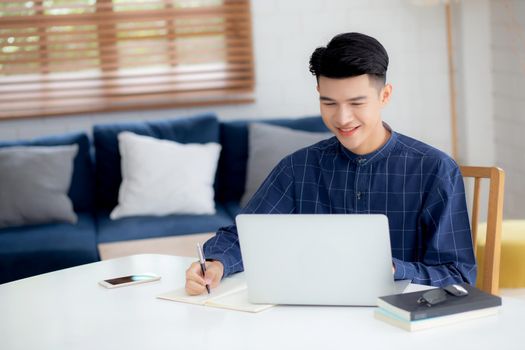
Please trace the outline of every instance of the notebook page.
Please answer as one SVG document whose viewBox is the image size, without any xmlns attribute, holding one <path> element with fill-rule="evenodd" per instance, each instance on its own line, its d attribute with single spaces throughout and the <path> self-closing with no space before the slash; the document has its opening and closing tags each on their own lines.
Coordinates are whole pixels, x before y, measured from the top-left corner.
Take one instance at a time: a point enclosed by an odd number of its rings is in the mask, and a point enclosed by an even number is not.
<svg viewBox="0 0 525 350">
<path fill-rule="evenodd" d="M 187 294 L 184 287 L 175 290 L 170 292 L 159 295 L 157 298 L 181 302 L 194 304 L 203 305 L 209 300 L 213 298 L 219 297 L 233 293 L 246 288 L 246 283 L 244 277 L 239 275 L 234 276 L 223 279 L 218 287 L 211 290 L 211 294 L 204 293 L 200 295 L 195 296 L 191 296 Z"/>
<path fill-rule="evenodd" d="M 253 304 L 248 301 L 248 293 L 246 288 L 233 293 L 228 294 L 210 299 L 205 302 L 205 305 L 215 307 L 222 308 L 239 311 L 251 312 L 256 313 L 265 310 L 276 305 L 271 304 Z"/>
</svg>

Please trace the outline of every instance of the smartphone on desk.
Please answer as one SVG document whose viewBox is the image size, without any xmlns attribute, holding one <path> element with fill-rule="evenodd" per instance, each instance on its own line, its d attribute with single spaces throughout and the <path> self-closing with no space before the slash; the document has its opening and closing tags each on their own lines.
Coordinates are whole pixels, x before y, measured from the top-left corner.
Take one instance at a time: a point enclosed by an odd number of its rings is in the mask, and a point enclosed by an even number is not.
<svg viewBox="0 0 525 350">
<path fill-rule="evenodd" d="M 105 280 L 99 282 L 99 284 L 107 288 L 114 288 L 132 285 L 150 282 L 156 281 L 160 280 L 160 276 L 150 273 L 145 273 L 143 274 L 136 274 L 125 276 L 113 278 Z"/>
</svg>

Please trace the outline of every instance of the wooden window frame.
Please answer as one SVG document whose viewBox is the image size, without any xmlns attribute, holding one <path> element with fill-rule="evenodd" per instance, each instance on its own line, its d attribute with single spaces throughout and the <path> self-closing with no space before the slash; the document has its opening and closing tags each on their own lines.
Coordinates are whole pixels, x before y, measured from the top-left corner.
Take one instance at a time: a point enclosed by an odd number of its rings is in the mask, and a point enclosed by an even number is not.
<svg viewBox="0 0 525 350">
<path fill-rule="evenodd" d="M 132 110 L 252 103 L 255 81 L 250 6 L 250 0 L 223 0 L 221 5 L 185 8 L 175 7 L 176 0 L 148 0 L 154 4 L 164 4 L 164 9 L 123 11 L 117 12 L 115 8 L 124 5 L 113 0 L 97 0 L 93 13 L 58 15 L 45 14 L 45 0 L 31 0 L 33 14 L 4 16 L 0 13 L 0 107 L 0 119 L 54 116 Z M 38 50 L 29 53 L 21 52 L 19 56 L 2 54 L 2 50 L 10 45 L 23 49 L 32 44 L 9 44 L 5 31 L 12 29 L 37 28 Z M 82 35 L 96 35 L 96 39 L 86 39 L 88 43 L 96 43 L 96 49 L 74 49 L 70 51 L 52 48 L 53 43 L 51 39 L 62 38 L 61 34 L 48 34 L 59 26 L 73 28 L 73 40 L 65 44 L 83 44 Z M 166 34 L 117 39 L 117 35 L 137 33 L 138 29 L 118 29 L 119 24 L 134 26 L 137 22 L 145 25 L 144 33 L 148 30 L 147 23 L 165 23 L 150 30 L 163 29 Z M 158 60 L 163 63 L 151 68 L 130 68 L 122 65 L 125 59 L 132 65 L 135 56 L 118 53 L 121 46 L 128 50 L 139 50 L 135 59 Z M 18 72 L 13 68 L 26 63 L 38 66 L 38 72 Z M 67 71 L 81 66 L 80 62 L 98 61 L 89 71 Z M 148 45 L 167 53 L 148 54 Z M 87 55 L 72 61 L 66 56 L 71 52 L 75 55 Z M 204 46 L 208 42 L 221 44 L 198 49 L 200 39 Z M 96 30 L 76 30 L 82 25 L 88 25 Z M 25 4 L 26 0 L 16 0 L 9 3 Z M 52 65 L 66 71 L 62 73 L 53 70 Z M 25 40 L 33 34 L 22 34 L 21 38 Z M 214 25 L 206 24 L 207 20 L 219 23 Z M 97 56 L 90 61 L 92 52 L 96 52 Z M 179 42 L 188 43 L 184 48 Z"/>
</svg>

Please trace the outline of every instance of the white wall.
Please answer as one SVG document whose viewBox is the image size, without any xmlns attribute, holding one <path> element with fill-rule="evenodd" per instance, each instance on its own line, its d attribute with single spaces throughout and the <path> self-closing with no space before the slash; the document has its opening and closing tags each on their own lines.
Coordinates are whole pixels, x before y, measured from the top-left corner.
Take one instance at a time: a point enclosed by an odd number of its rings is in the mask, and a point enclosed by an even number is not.
<svg viewBox="0 0 525 350">
<path fill-rule="evenodd" d="M 223 119 L 254 117 L 267 117 L 298 116 L 318 113 L 318 103 L 315 87 L 315 81 L 308 71 L 309 56 L 316 47 L 323 45 L 335 34 L 348 31 L 360 31 L 376 37 L 384 44 L 391 58 L 388 80 L 394 85 L 394 97 L 383 117 L 397 130 L 427 142 L 448 152 L 450 148 L 448 78 L 447 74 L 445 20 L 443 6 L 416 6 L 409 0 L 252 0 L 256 69 L 256 103 L 248 105 L 155 111 L 144 111 L 60 117 L 13 120 L 0 122 L 0 140 L 11 139 L 22 139 L 68 131 L 84 130 L 89 131 L 93 124 L 143 119 L 153 119 L 189 115 L 203 111 L 215 111 Z"/>
<path fill-rule="evenodd" d="M 465 0 L 452 3 L 453 25 L 452 29 L 453 37 L 454 64 L 456 71 L 458 127 L 458 160 L 461 165 L 491 166 L 495 164 L 494 153 L 494 146 L 492 84 L 491 34 L 490 11 L 490 0 Z M 480 211 L 480 221 L 486 220 L 488 197 L 488 181 L 483 181 L 481 186 Z M 474 180 L 466 181 L 467 202 L 470 211 L 472 203 Z"/>
<path fill-rule="evenodd" d="M 491 0 L 491 6 L 492 64 L 494 115 L 495 152 L 495 162 L 506 171 L 505 210 L 504 219 L 516 218 L 525 219 L 525 211 L 524 207 L 525 199 L 525 119 L 524 115 L 525 107 L 525 2 L 521 0 Z"/>
<path fill-rule="evenodd" d="M 458 87 L 458 119 L 459 159 L 462 164 L 470 165 L 491 166 L 495 164 L 494 153 L 494 139 L 492 85 L 491 31 L 490 14 L 490 0 L 464 0 L 454 7 L 455 22 L 453 28 L 455 35 L 455 50 Z"/>
</svg>

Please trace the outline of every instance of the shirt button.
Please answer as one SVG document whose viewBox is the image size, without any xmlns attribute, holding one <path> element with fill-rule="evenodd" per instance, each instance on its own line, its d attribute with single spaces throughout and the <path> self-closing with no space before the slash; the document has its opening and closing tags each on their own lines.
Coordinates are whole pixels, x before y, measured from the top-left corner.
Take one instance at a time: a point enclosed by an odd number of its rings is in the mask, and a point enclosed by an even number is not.
<svg viewBox="0 0 525 350">
<path fill-rule="evenodd" d="M 366 162 L 366 159 L 364 158 L 358 158 L 357 162 L 358 162 L 359 165 L 361 165 Z"/>
<path fill-rule="evenodd" d="M 356 195 L 357 199 L 360 200 L 361 198 L 361 192 L 357 192 Z"/>
</svg>

